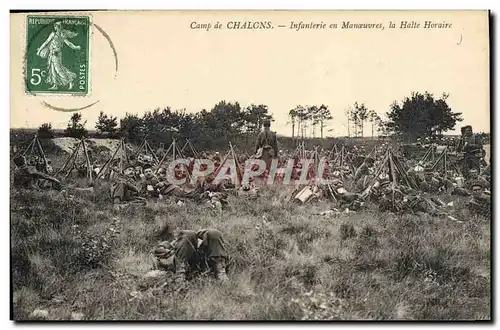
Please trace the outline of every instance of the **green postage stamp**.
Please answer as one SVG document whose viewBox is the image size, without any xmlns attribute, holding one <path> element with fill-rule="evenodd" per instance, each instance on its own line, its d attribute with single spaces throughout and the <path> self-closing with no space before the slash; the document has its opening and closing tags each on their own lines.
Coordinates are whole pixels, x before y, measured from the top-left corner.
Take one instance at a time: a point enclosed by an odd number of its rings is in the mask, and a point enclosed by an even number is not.
<svg viewBox="0 0 500 330">
<path fill-rule="evenodd" d="M 51 94 L 87 95 L 90 88 L 89 84 L 90 26 L 90 16 L 65 16 L 27 15 L 27 38 L 25 84 L 27 93 L 34 94 L 44 93 Z"/>
</svg>

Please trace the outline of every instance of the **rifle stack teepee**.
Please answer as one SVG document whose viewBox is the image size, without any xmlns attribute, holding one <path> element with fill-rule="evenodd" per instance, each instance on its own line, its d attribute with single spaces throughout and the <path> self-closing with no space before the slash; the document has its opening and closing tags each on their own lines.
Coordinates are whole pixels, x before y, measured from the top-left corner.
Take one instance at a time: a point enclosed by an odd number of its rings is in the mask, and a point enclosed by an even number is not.
<svg viewBox="0 0 500 330">
<path fill-rule="evenodd" d="M 338 148 L 336 142 L 330 152 L 331 158 L 333 159 L 337 156 L 338 152 Z"/>
<path fill-rule="evenodd" d="M 148 139 L 144 139 L 139 148 L 134 154 L 137 158 L 143 150 L 146 154 L 150 154 L 152 157 L 152 158 L 156 164 L 159 164 L 159 161 L 155 153 L 152 148 L 149 144 L 147 140 Z"/>
<path fill-rule="evenodd" d="M 112 155 L 106 162 L 99 171 L 95 179 L 101 178 L 105 176 L 111 169 L 114 160 L 117 159 L 119 160 L 119 171 L 122 173 L 126 163 L 130 162 L 128 160 L 127 150 L 123 138 L 120 142 Z"/>
<path fill-rule="evenodd" d="M 322 176 L 322 173 L 319 173 L 320 157 L 318 150 L 319 146 L 315 146 L 313 151 L 309 159 L 312 160 L 313 167 L 314 171 L 313 174 L 313 178 L 316 179 L 318 177 Z M 315 184 L 318 184 L 315 179 Z"/>
<path fill-rule="evenodd" d="M 42 147 L 38 137 L 35 133 L 33 138 L 28 146 L 22 154 L 24 156 L 27 158 L 31 157 L 33 154 L 38 153 L 38 156 L 42 158 L 44 162 L 44 166 L 45 172 L 47 172 L 48 166 L 48 161 Z"/>
<path fill-rule="evenodd" d="M 239 186 L 241 183 L 243 179 L 243 175 L 241 172 L 241 165 L 234 150 L 233 146 L 230 141 L 229 143 L 230 149 L 221 162 L 218 168 L 214 170 L 213 175 L 214 173 L 214 177 L 218 177 L 217 176 L 224 165 L 231 158 L 229 158 L 231 155 L 236 171 L 236 179 L 235 186 Z"/>
<path fill-rule="evenodd" d="M 155 170 L 159 169 L 166 161 L 168 156 L 172 156 L 172 161 L 178 159 L 185 159 L 185 158 L 181 150 L 177 145 L 177 143 L 175 139 L 173 139 L 173 140 L 169 147 L 161 159 L 157 164 L 155 168 Z M 182 164 L 177 164 L 182 167 L 186 170 L 187 176 L 188 181 L 191 181 L 191 175 L 192 175 L 190 167 L 185 164 L 180 163 Z"/>
<path fill-rule="evenodd" d="M 421 164 L 425 164 L 425 162 L 429 161 L 434 161 L 435 157 L 435 152 L 434 147 L 435 146 L 431 145 L 424 155 L 420 161 Z"/>
<path fill-rule="evenodd" d="M 398 181 L 410 188 L 414 189 L 418 189 L 416 183 L 408 177 L 405 169 L 398 159 L 393 153 L 392 149 L 387 149 L 385 153 L 384 157 L 381 163 L 376 170 L 373 178 L 367 188 L 363 191 L 362 195 L 365 197 L 369 194 L 375 183 L 378 179 L 381 173 L 387 171 L 393 190 L 396 185 Z"/>
<path fill-rule="evenodd" d="M 432 166 L 432 170 L 437 170 L 435 169 L 441 170 L 439 171 L 445 175 L 447 175 L 448 174 L 448 170 L 451 170 L 460 175 L 460 172 L 456 166 L 449 160 L 448 147 L 447 145 L 440 155 L 436 160 Z"/>
<path fill-rule="evenodd" d="M 80 150 L 82 150 L 83 157 L 85 158 L 87 178 L 91 181 L 93 180 L 92 167 L 88 153 L 87 147 L 84 138 L 82 137 L 71 155 L 67 159 L 63 165 L 62 168 L 57 171 L 56 175 L 62 174 L 65 180 L 75 167 L 78 156 Z"/>
<path fill-rule="evenodd" d="M 368 154 L 368 155 L 364 157 L 363 162 L 359 167 L 356 168 L 353 164 L 353 173 L 356 173 L 357 169 L 358 169 L 365 163 L 368 158 L 376 159 L 377 154 L 376 147 L 374 147 Z"/>
<path fill-rule="evenodd" d="M 161 167 L 169 156 L 171 156 L 173 161 L 174 160 L 180 158 L 184 158 L 184 156 L 182 152 L 177 145 L 177 143 L 175 139 L 173 139 L 173 140 L 169 147 L 163 156 L 159 161 L 156 167 L 157 168 Z"/>
<path fill-rule="evenodd" d="M 189 139 L 186 139 L 186 141 L 183 147 L 180 151 L 182 152 L 180 153 L 184 153 L 184 151 L 186 148 L 186 147 L 190 148 L 188 149 L 191 153 L 194 158 L 199 159 L 199 154 L 198 152 Z"/>
<path fill-rule="evenodd" d="M 294 155 L 297 155 L 301 157 L 302 159 L 306 157 L 306 153 L 305 142 L 303 141 L 299 141 L 297 146 L 294 152 Z"/>
<path fill-rule="evenodd" d="M 338 152 L 337 152 L 336 156 L 333 161 L 333 164 L 343 167 L 344 166 L 346 161 L 347 161 L 347 153 L 345 149 L 345 146 L 342 146 L 340 151 Z"/>
</svg>

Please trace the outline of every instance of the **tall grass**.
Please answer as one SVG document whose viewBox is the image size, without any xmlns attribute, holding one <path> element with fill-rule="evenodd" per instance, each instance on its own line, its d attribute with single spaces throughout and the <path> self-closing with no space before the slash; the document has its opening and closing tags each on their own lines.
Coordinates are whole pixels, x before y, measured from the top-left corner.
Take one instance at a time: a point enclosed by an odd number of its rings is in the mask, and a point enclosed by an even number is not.
<svg viewBox="0 0 500 330">
<path fill-rule="evenodd" d="M 264 189 L 256 201 L 230 196 L 230 207 L 221 214 L 199 205 L 187 203 L 182 206 L 161 202 L 115 210 L 105 200 L 106 190 L 97 188 L 93 196 L 52 192 L 11 191 L 11 213 L 13 308 L 15 320 L 27 320 L 34 309 L 47 309 L 50 319 L 69 319 L 72 312 L 82 312 L 87 320 L 203 320 L 382 319 L 490 319 L 490 219 L 472 218 L 463 223 L 406 215 L 402 217 L 370 210 L 334 216 L 312 215 L 318 210 L 330 207 L 324 202 L 307 205 L 284 203 L 279 191 Z M 148 278 L 144 275 L 155 268 L 155 261 L 151 252 L 162 237 L 161 232 L 167 225 L 173 233 L 181 229 L 217 228 L 224 233 L 231 258 L 228 268 L 229 283 L 219 283 L 205 275 L 181 285 L 174 284 L 171 274 L 166 273 L 157 278 Z"/>
</svg>

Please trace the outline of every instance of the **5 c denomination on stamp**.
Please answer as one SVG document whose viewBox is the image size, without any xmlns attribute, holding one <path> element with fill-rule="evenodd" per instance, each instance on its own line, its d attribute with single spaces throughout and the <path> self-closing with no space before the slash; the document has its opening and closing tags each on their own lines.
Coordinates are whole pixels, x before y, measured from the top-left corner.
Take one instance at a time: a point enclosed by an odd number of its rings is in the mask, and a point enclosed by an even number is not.
<svg viewBox="0 0 500 330">
<path fill-rule="evenodd" d="M 90 16 L 62 16 L 28 15 L 27 20 L 27 38 L 25 84 L 27 92 L 33 94 L 43 93 L 58 94 L 87 95 L 89 91 L 89 77 L 90 29 Z"/>
</svg>

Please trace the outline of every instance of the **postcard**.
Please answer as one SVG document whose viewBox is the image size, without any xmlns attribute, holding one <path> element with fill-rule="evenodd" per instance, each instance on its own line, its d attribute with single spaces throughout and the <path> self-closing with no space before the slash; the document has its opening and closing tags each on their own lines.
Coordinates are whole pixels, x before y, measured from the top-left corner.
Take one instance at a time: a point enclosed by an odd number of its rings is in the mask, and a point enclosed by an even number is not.
<svg viewBox="0 0 500 330">
<path fill-rule="evenodd" d="M 16 321 L 227 320 L 265 321 L 444 320 L 491 320 L 491 219 L 490 12 L 481 11 L 150 11 L 10 12 L 10 135 L 11 319 Z"/>
</svg>

